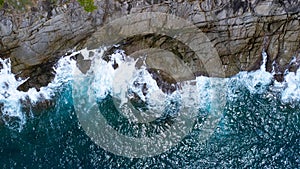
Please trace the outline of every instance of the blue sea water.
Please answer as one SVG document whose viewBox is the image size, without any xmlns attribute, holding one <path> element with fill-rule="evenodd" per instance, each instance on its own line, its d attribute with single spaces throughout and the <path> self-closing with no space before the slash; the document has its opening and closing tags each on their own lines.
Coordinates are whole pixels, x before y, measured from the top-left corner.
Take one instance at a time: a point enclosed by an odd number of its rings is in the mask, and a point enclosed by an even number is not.
<svg viewBox="0 0 300 169">
<path fill-rule="evenodd" d="M 1 168 L 300 168 L 300 102 L 297 94 L 299 86 L 297 79 L 297 74 L 290 74 L 289 78 L 294 80 L 286 80 L 290 83 L 280 86 L 276 81 L 268 79 L 263 69 L 248 73 L 244 72 L 226 80 L 227 92 L 226 101 L 219 122 L 212 135 L 204 142 L 199 142 L 197 138 L 202 134 L 201 126 L 209 113 L 210 106 L 205 104 L 205 97 L 200 97 L 201 104 L 195 125 L 191 131 L 180 143 L 163 153 L 152 157 L 136 158 L 129 158 L 116 155 L 103 149 L 98 145 L 94 143 L 81 126 L 75 111 L 72 94 L 72 83 L 67 80 L 54 88 L 51 94 L 54 104 L 48 108 L 39 111 L 33 110 L 23 123 L 14 124 L 12 120 L 0 126 L 0 162 Z M 132 135 L 132 126 L 128 125 L 113 107 L 111 96 L 107 92 L 98 103 L 99 109 L 112 111 L 104 115 L 115 128 L 119 128 L 123 134 Z M 16 123 L 23 120 L 20 116 L 14 115 L 18 119 Z M 209 90 L 214 86 L 209 84 L 205 87 Z M 7 109 L 2 108 L 0 111 L 9 113 Z M 21 106 L 20 111 L 24 112 L 26 108 Z M 3 98 L 1 103 L 6 103 Z M 292 88 L 293 92 L 288 91 Z"/>
</svg>

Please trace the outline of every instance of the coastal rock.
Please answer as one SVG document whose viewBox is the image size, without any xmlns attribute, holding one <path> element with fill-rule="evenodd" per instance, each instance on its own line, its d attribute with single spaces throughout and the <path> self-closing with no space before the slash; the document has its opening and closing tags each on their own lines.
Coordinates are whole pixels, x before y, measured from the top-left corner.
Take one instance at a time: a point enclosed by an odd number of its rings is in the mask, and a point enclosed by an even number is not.
<svg viewBox="0 0 300 169">
<path fill-rule="evenodd" d="M 51 80 L 52 76 L 45 76 L 45 72 L 52 69 L 52 63 L 67 52 L 73 49 L 80 49 L 85 46 L 103 25 L 115 19 L 128 14 L 146 12 L 162 12 L 172 14 L 181 17 L 194 23 L 200 30 L 206 34 L 217 50 L 227 77 L 234 75 L 241 71 L 249 71 L 258 69 L 262 59 L 261 54 L 264 49 L 268 55 L 267 69 L 272 72 L 272 65 L 275 66 L 275 70 L 276 76 L 280 79 L 284 71 L 290 67 L 290 62 L 294 56 L 299 62 L 300 36 L 300 2 L 297 0 L 284 0 L 278 1 L 264 0 L 253 1 L 235 0 L 219 0 L 213 1 L 207 0 L 195 1 L 191 0 L 181 1 L 139 1 L 135 0 L 125 1 L 118 0 L 102 1 L 95 1 L 96 10 L 92 12 L 86 12 L 76 0 L 68 1 L 60 1 L 41 0 L 37 1 L 33 1 L 28 4 L 21 4 L 18 8 L 10 3 L 5 3 L 0 12 L 0 57 L 5 58 L 11 58 L 13 66 L 13 72 L 24 78 L 30 77 L 26 85 L 19 89 L 26 90 L 31 87 L 39 87 L 45 85 Z M 204 67 L 200 63 L 191 63 L 200 69 L 200 74 L 204 73 L 201 69 Z M 146 39 L 152 43 L 159 43 L 156 38 L 151 39 Z M 37 68 L 41 67 L 42 71 Z"/>
</svg>

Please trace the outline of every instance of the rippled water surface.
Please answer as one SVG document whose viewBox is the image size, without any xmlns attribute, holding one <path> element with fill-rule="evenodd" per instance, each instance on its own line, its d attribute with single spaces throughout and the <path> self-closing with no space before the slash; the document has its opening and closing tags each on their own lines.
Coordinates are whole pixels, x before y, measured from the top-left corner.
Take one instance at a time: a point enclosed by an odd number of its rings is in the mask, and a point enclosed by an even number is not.
<svg viewBox="0 0 300 169">
<path fill-rule="evenodd" d="M 138 158 L 129 158 L 115 155 L 104 150 L 90 139 L 80 125 L 73 104 L 71 81 L 66 73 L 75 64 L 65 58 L 56 69 L 58 74 L 54 82 L 40 92 L 32 90 L 28 93 L 15 93 L 14 98 L 10 97 L 14 91 L 15 86 L 6 87 L 5 83 L 9 85 L 9 78 L 14 75 L 2 69 L 2 77 L 8 78 L 0 80 L 2 87 L 0 95 L 1 111 L 5 122 L 0 126 L 0 163 L 3 168 L 125 168 L 204 168 L 212 167 L 225 168 L 271 168 L 275 167 L 282 168 L 300 168 L 300 105 L 299 101 L 300 87 L 300 75 L 291 73 L 287 74 L 285 83 L 279 83 L 270 79 L 272 74 L 265 72 L 263 65 L 260 70 L 248 73 L 243 72 L 229 79 L 221 79 L 226 87 L 226 102 L 219 122 L 212 135 L 204 142 L 199 142 L 198 138 L 201 134 L 201 127 L 211 108 L 209 102 L 211 90 L 217 90 L 213 84 L 206 82 L 210 78 L 198 77 L 196 82 L 201 84 L 199 92 L 199 111 L 196 122 L 191 132 L 177 145 L 166 152 L 152 157 Z M 110 80 L 104 75 L 100 84 L 106 86 L 96 93 L 100 99 L 98 103 L 100 109 L 112 111 L 103 115 L 124 134 L 133 135 L 132 126 L 126 124 L 114 109 L 109 91 Z M 41 95 L 45 98 L 53 98 L 54 106 L 39 111 L 35 109 L 29 110 L 23 107 L 19 100 L 29 99 L 32 105 L 40 99 Z M 12 78 L 12 83 L 16 83 Z"/>
</svg>

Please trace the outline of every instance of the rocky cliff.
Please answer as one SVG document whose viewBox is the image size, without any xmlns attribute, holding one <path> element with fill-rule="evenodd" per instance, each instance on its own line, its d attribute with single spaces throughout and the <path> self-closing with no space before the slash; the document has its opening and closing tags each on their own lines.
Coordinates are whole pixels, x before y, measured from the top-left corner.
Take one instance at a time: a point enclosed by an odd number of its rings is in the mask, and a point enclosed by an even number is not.
<svg viewBox="0 0 300 169">
<path fill-rule="evenodd" d="M 58 58 L 72 49 L 79 49 L 85 46 L 97 31 L 104 25 L 114 19 L 128 14 L 146 12 L 162 12 L 175 15 L 193 22 L 200 30 L 206 34 L 217 50 L 221 59 L 226 75 L 231 76 L 243 70 L 249 71 L 258 69 L 261 62 L 261 54 L 264 49 L 268 55 L 268 68 L 270 72 L 274 64 L 277 79 L 282 78 L 282 73 L 287 69 L 295 69 L 297 65 L 289 64 L 293 56 L 300 61 L 300 0 L 201 0 L 171 1 L 149 0 L 142 1 L 132 0 L 127 1 L 119 0 L 109 0 L 93 1 L 97 9 L 92 12 L 87 12 L 76 0 L 49 0 L 27 1 L 18 9 L 13 4 L 14 0 L 9 3 L 4 3 L 0 12 L 0 57 L 12 59 L 14 73 L 21 77 L 31 77 L 20 89 L 25 91 L 29 87 L 39 87 L 46 84 L 51 80 L 53 73 L 49 71 Z M 180 44 L 161 36 L 152 36 L 144 37 L 134 37 L 126 40 L 126 45 L 122 47 L 128 51 L 139 49 L 134 47 L 142 43 L 146 47 L 160 39 L 159 47 L 166 43 L 164 48 L 181 55 L 189 55 L 185 52 L 180 52 Z"/>
</svg>

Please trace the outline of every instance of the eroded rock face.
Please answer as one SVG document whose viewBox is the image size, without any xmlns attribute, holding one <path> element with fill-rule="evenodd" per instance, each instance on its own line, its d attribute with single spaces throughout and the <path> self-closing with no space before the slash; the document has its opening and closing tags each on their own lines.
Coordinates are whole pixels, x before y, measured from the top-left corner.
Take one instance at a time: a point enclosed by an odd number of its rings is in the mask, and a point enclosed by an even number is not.
<svg viewBox="0 0 300 169">
<path fill-rule="evenodd" d="M 261 52 L 265 49 L 269 56 L 268 61 L 268 70 L 272 70 L 272 64 L 276 65 L 276 72 L 279 80 L 283 71 L 291 66 L 290 61 L 293 56 L 297 57 L 299 62 L 300 36 L 300 2 L 297 0 L 282 0 L 278 1 L 268 0 L 259 0 L 255 1 L 243 0 L 218 0 L 212 1 L 208 0 L 194 1 L 140 1 L 134 0 L 128 1 L 116 0 L 94 1 L 97 8 L 94 12 L 88 13 L 75 1 L 66 2 L 62 0 L 54 2 L 49 0 L 40 0 L 23 10 L 15 10 L 9 5 L 5 4 L 0 13 L 0 53 L 1 57 L 10 57 L 13 65 L 13 72 L 18 74 L 22 77 L 32 76 L 27 84 L 22 90 L 26 89 L 33 86 L 37 87 L 40 85 L 33 85 L 38 77 L 43 75 L 45 71 L 40 71 L 40 73 L 34 73 L 39 65 L 50 65 L 44 66 L 43 70 L 50 69 L 52 65 L 48 63 L 63 55 L 69 50 L 74 48 L 79 49 L 84 46 L 103 25 L 114 19 L 132 13 L 151 12 L 162 12 L 176 15 L 183 18 L 191 21 L 207 35 L 219 53 L 226 76 L 231 76 L 239 72 L 244 70 L 248 71 L 258 69 L 261 62 Z M 44 86 L 52 78 L 40 78 Z M 155 43 L 156 39 L 154 38 L 151 43 Z"/>
</svg>

